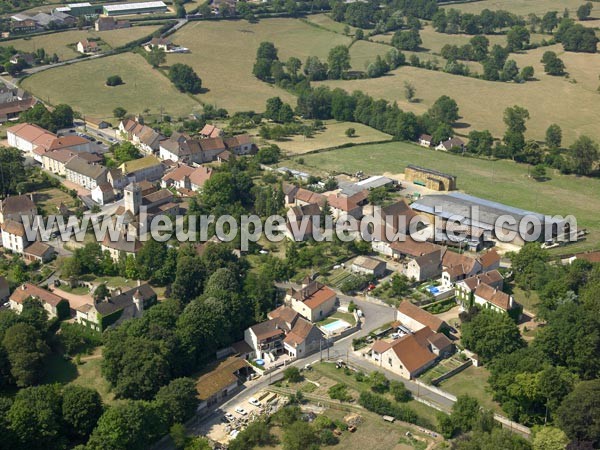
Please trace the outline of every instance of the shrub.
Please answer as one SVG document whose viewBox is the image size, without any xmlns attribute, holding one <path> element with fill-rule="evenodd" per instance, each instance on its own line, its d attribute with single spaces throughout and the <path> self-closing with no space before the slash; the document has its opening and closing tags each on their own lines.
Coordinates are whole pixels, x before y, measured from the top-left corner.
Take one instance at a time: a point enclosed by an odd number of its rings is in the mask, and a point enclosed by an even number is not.
<svg viewBox="0 0 600 450">
<path fill-rule="evenodd" d="M 360 393 L 359 404 L 368 410 L 381 415 L 389 415 L 397 419 L 411 423 L 416 423 L 418 418 L 414 411 L 405 405 L 400 405 L 392 403 L 391 401 L 380 395 L 366 391 Z"/>
<path fill-rule="evenodd" d="M 123 82 L 122 78 L 118 75 L 112 75 L 107 78 L 106 85 L 109 86 L 117 86 L 123 84 Z"/>
<path fill-rule="evenodd" d="M 348 385 L 341 383 L 339 383 L 330 387 L 328 391 L 330 398 L 338 400 L 342 402 L 348 402 L 352 400 L 352 396 L 348 392 Z"/>
<path fill-rule="evenodd" d="M 302 381 L 303 377 L 298 368 L 293 366 L 285 369 L 283 375 L 285 380 L 292 383 L 298 383 Z"/>
</svg>

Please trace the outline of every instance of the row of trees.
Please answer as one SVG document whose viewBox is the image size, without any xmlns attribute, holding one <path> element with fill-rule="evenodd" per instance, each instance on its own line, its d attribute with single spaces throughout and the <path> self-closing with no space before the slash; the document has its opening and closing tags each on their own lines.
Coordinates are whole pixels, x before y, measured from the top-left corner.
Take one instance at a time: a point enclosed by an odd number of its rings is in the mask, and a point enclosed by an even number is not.
<svg viewBox="0 0 600 450">
<path fill-rule="evenodd" d="M 405 0 L 386 3 L 382 4 L 374 0 L 370 0 L 366 2 L 360 2 L 348 3 L 341 1 L 335 2 L 332 8 L 331 17 L 335 20 L 358 28 L 369 29 L 374 29 L 374 32 L 380 32 L 391 31 L 402 27 L 404 23 L 402 17 L 407 17 L 407 23 L 417 18 L 430 20 L 438 10 L 438 3 L 434 0 Z"/>
<path fill-rule="evenodd" d="M 446 9 L 440 8 L 432 18 L 432 25 L 436 31 L 441 33 L 454 34 L 462 33 L 471 35 L 484 34 L 492 34 L 499 30 L 512 27 L 518 25 L 523 26 L 525 24 L 524 20 L 514 14 L 504 10 L 492 11 L 488 9 L 482 10 L 480 14 L 464 13 L 455 9 Z"/>
<path fill-rule="evenodd" d="M 56 132 L 60 129 L 71 127 L 73 126 L 74 113 L 71 107 L 65 104 L 59 104 L 51 111 L 48 110 L 43 103 L 37 103 L 34 107 L 20 114 L 20 120 L 23 122 L 32 123 L 48 130 L 52 132 Z"/>
</svg>

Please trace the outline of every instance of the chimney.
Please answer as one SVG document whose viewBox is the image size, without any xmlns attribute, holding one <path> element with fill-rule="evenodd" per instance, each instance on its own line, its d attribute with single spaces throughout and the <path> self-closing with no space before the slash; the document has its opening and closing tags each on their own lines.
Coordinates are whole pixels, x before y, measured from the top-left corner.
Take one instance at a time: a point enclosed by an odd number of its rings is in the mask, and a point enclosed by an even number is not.
<svg viewBox="0 0 600 450">
<path fill-rule="evenodd" d="M 26 288 L 25 284 L 23 284 L 22 283 L 21 288 L 24 292 L 26 289 Z"/>
<path fill-rule="evenodd" d="M 141 285 L 141 280 L 138 279 L 137 282 L 137 286 L 140 287 Z"/>
</svg>

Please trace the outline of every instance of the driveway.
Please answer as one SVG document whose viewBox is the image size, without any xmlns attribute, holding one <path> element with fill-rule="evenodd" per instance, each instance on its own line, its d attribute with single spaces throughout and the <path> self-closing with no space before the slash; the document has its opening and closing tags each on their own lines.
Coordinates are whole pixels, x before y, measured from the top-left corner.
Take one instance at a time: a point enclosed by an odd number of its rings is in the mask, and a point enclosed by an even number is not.
<svg viewBox="0 0 600 450">
<path fill-rule="evenodd" d="M 70 308 L 73 309 L 87 304 L 92 305 L 94 302 L 91 294 L 87 294 L 79 295 L 73 293 L 67 292 L 59 288 L 55 287 L 51 285 L 49 287 L 51 291 L 63 298 L 69 301 Z"/>
</svg>

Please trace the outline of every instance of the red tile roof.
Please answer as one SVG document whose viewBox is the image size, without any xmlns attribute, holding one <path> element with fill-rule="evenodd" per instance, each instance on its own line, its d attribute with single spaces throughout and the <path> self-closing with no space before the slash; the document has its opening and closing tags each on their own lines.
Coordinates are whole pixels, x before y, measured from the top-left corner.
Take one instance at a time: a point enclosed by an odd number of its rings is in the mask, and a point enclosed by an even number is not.
<svg viewBox="0 0 600 450">
<path fill-rule="evenodd" d="M 434 331 L 438 332 L 444 323 L 445 322 L 428 312 L 406 300 L 405 300 L 399 305 L 398 310 L 399 312 L 411 318 L 417 322 L 429 328 Z"/>
<path fill-rule="evenodd" d="M 21 305 L 28 297 L 33 297 L 52 306 L 56 306 L 65 299 L 53 293 L 30 283 L 25 283 L 14 291 L 10 297 L 11 300 Z"/>
</svg>

